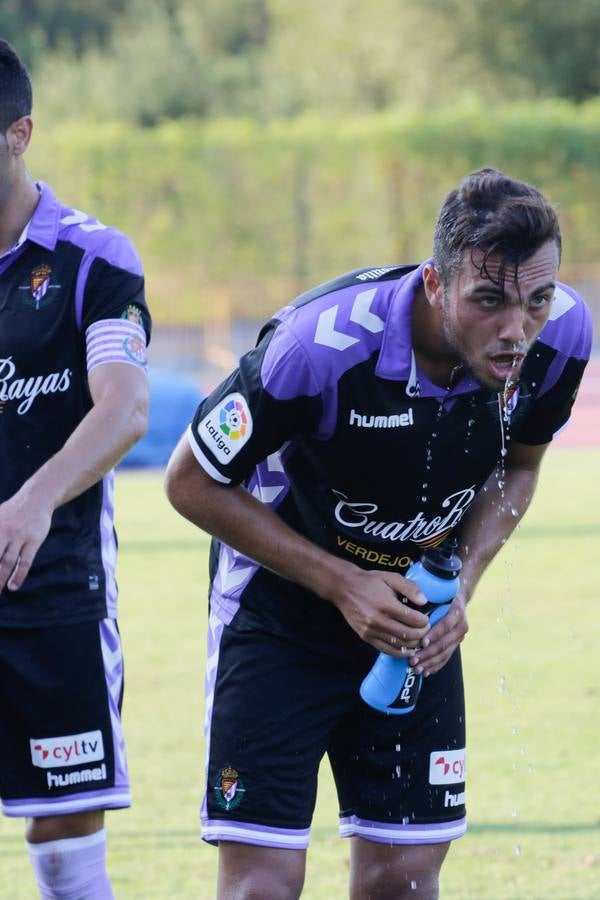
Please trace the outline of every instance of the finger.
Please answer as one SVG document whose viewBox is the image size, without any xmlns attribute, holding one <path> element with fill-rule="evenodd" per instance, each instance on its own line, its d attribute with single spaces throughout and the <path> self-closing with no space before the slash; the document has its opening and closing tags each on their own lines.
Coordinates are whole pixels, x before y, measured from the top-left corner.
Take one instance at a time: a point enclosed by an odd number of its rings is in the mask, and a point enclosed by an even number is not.
<svg viewBox="0 0 600 900">
<path fill-rule="evenodd" d="M 408 661 L 408 657 L 413 651 L 412 649 L 401 645 L 394 645 L 387 639 L 376 639 L 366 641 L 373 647 L 389 656 L 391 656 L 397 659 L 404 659 Z"/>
<path fill-rule="evenodd" d="M 33 559 L 33 554 L 27 544 L 22 550 L 19 556 L 8 581 L 7 586 L 8 590 L 15 591 L 19 589 L 25 580 L 29 572 Z"/>
<path fill-rule="evenodd" d="M 0 563 L 0 592 L 4 589 L 7 581 L 13 572 L 17 563 L 19 555 L 18 551 L 10 544 L 5 550 Z"/>
<path fill-rule="evenodd" d="M 427 650 L 418 650 L 409 657 L 409 664 L 420 673 L 431 672 L 440 668 L 445 664 L 463 639 L 464 635 L 457 635 L 457 636 L 433 643 Z"/>
<path fill-rule="evenodd" d="M 383 573 L 384 580 L 393 591 L 398 595 L 406 598 L 416 605 L 426 605 L 428 601 L 415 582 L 396 573 Z"/>
<path fill-rule="evenodd" d="M 403 603 L 395 605 L 390 611 L 390 617 L 397 623 L 408 626 L 414 629 L 429 630 L 429 619 L 427 615 L 418 611 Z"/>
<path fill-rule="evenodd" d="M 396 651 L 401 652 L 403 656 L 407 656 L 412 655 L 419 646 L 419 641 L 408 641 L 404 638 L 400 638 L 394 634 L 382 636 L 382 640 L 386 642 L 391 647 Z"/>
</svg>

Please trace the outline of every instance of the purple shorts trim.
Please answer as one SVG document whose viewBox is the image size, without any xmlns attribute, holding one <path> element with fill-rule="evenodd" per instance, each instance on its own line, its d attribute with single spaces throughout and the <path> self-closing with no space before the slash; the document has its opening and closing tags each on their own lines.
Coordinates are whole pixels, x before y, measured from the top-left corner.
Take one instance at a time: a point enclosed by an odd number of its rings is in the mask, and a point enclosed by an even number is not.
<svg viewBox="0 0 600 900">
<path fill-rule="evenodd" d="M 8 817 L 30 817 L 69 814 L 95 809 L 111 809 L 126 808 L 131 806 L 131 795 L 129 791 L 121 788 L 108 788 L 104 790 L 83 792 L 67 796 L 52 798 L 32 798 L 2 801 L 2 811 Z"/>
<path fill-rule="evenodd" d="M 445 823 L 431 823 L 422 825 L 414 824 L 394 824 L 371 821 L 353 816 L 341 818 L 339 828 L 341 837 L 350 837 L 357 836 L 377 843 L 394 844 L 429 844 L 445 842 L 459 838 L 466 832 L 467 826 L 465 818 Z"/>
<path fill-rule="evenodd" d="M 231 841 L 281 849 L 291 849 L 304 850 L 308 848 L 310 837 L 310 828 L 304 829 L 291 829 L 279 828 L 250 823 L 207 819 L 202 819 L 202 838 L 209 843 L 215 843 L 221 841 Z"/>
</svg>

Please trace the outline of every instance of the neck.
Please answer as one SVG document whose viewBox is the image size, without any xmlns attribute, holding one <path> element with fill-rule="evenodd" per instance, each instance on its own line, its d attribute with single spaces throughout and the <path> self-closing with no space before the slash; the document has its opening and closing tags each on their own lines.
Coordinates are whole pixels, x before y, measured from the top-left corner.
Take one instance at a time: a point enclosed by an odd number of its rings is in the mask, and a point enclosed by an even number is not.
<svg viewBox="0 0 600 900">
<path fill-rule="evenodd" d="M 441 314 L 437 308 L 433 308 L 427 300 L 424 290 L 421 286 L 417 292 L 413 306 L 412 317 L 412 342 L 417 364 L 431 382 L 441 387 L 450 389 L 460 376 L 462 372 L 462 361 L 448 343 L 445 338 Z"/>
<path fill-rule="evenodd" d="M 14 246 L 33 214 L 39 201 L 39 193 L 35 184 L 24 167 L 14 180 L 0 195 L 0 253 L 4 253 Z"/>
</svg>

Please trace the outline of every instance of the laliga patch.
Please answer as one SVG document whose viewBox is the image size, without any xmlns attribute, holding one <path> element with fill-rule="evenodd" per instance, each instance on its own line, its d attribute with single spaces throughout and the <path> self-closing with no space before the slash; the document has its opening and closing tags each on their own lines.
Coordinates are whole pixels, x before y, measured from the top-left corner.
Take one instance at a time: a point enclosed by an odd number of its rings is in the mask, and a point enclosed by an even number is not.
<svg viewBox="0 0 600 900">
<path fill-rule="evenodd" d="M 104 751 L 102 734 L 100 730 L 66 736 L 38 739 L 30 739 L 30 751 L 33 765 L 40 768 L 52 768 L 82 765 L 90 762 L 104 759 Z"/>
<path fill-rule="evenodd" d="M 233 393 L 226 396 L 197 426 L 196 433 L 203 443 L 208 447 L 219 462 L 227 463 L 236 456 L 249 439 L 252 433 L 253 427 L 252 417 L 245 399 L 240 393 Z"/>
<path fill-rule="evenodd" d="M 446 750 L 434 751 L 430 754 L 429 783 L 433 785 L 454 784 L 465 782 L 466 773 L 465 756 L 465 748 L 462 749 L 451 751 Z"/>
<path fill-rule="evenodd" d="M 239 806 L 242 801 L 245 792 L 245 788 L 237 770 L 229 766 L 222 769 L 219 773 L 214 786 L 215 797 L 216 801 L 220 807 L 227 811 L 234 809 Z"/>
</svg>

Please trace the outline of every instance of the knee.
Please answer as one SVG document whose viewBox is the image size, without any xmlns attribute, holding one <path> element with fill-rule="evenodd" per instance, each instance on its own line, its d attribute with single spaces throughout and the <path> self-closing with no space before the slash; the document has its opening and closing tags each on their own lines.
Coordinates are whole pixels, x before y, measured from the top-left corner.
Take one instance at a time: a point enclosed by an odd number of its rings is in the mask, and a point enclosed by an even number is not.
<svg viewBox="0 0 600 900">
<path fill-rule="evenodd" d="M 218 886 L 218 900 L 297 900 L 301 895 L 304 882 L 305 866 L 305 854 L 299 851 L 277 850 L 244 845 L 224 843 L 220 847 Z"/>
<path fill-rule="evenodd" d="M 358 878 L 354 880 L 353 889 L 351 893 L 352 900 L 436 900 L 439 896 L 439 881 L 437 872 L 411 872 L 387 866 L 373 865 L 363 870 Z"/>
<path fill-rule="evenodd" d="M 274 872 L 266 873 L 267 872 L 254 873 L 250 872 L 238 879 L 236 884 L 226 891 L 219 892 L 219 900 L 297 900 L 301 896 L 304 879 Z"/>
<path fill-rule="evenodd" d="M 360 861 L 353 862 L 351 880 L 351 900 L 436 900 L 439 896 L 439 871 L 443 858 L 437 848 L 429 847 L 390 847 L 387 854 L 381 844 L 377 853 L 363 854 Z"/>
</svg>

